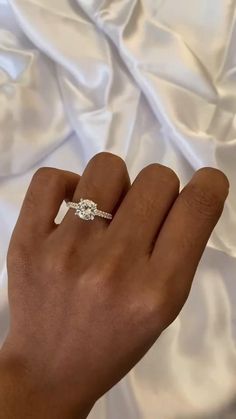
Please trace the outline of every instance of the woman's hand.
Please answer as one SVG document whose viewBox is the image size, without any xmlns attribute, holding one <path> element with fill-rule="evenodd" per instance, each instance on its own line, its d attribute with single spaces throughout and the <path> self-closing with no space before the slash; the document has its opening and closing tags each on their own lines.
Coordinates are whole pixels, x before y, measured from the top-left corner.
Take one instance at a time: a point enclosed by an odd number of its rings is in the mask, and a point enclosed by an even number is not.
<svg viewBox="0 0 236 419">
<path fill-rule="evenodd" d="M 25 199 L 11 242 L 8 255 L 9 293 L 11 318 L 9 335 L 1 352 L 1 363 L 11 378 L 9 382 L 21 383 L 21 398 L 26 391 L 28 402 L 18 409 L 17 418 L 29 417 L 60 418 L 85 417 L 97 399 L 118 382 L 145 354 L 165 328 L 176 318 L 187 298 L 197 266 L 210 235 L 222 212 L 229 186 L 226 178 L 218 169 L 201 169 L 179 195 L 179 181 L 175 173 L 168 168 L 157 164 L 150 165 L 142 170 L 131 187 L 125 163 L 119 158 L 109 153 L 101 153 L 91 160 L 81 178 L 73 173 L 47 168 L 38 170 L 33 178 Z M 113 213 L 114 219 L 110 221 L 96 217 L 94 221 L 82 221 L 71 208 L 59 226 L 54 221 L 63 199 L 78 201 L 81 197 L 90 199 L 98 203 L 99 209 Z"/>
</svg>

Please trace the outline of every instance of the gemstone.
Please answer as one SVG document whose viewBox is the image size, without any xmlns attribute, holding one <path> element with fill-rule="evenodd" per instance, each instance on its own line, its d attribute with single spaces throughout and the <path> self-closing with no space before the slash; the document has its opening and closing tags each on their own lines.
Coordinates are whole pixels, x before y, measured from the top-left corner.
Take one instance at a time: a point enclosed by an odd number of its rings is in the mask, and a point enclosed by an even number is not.
<svg viewBox="0 0 236 419">
<path fill-rule="evenodd" d="M 97 208 L 97 204 L 90 200 L 87 200 L 81 199 L 79 203 L 78 204 L 76 211 L 76 215 L 80 217 L 81 219 L 86 220 L 94 220 L 96 213 Z"/>
</svg>

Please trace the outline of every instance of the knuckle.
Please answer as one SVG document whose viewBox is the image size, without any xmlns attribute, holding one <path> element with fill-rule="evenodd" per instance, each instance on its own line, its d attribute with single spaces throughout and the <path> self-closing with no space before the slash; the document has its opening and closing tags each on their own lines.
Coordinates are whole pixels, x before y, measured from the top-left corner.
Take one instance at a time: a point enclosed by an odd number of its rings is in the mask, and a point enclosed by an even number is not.
<svg viewBox="0 0 236 419">
<path fill-rule="evenodd" d="M 136 203 L 136 209 L 137 215 L 141 218 L 148 219 L 149 217 L 153 217 L 153 215 L 156 211 L 157 206 L 156 203 L 156 202 L 152 195 L 151 194 L 146 196 L 145 195 L 145 199 L 141 199 L 140 201 Z"/>
<path fill-rule="evenodd" d="M 117 176 L 123 178 L 123 177 L 127 177 L 127 167 L 125 161 L 121 158 L 117 156 L 114 157 L 116 158 L 112 158 L 111 161 L 111 165 L 113 169 L 113 170 Z"/>
<path fill-rule="evenodd" d="M 203 167 L 197 171 L 197 174 L 206 175 L 204 176 L 210 180 L 213 180 L 215 183 L 216 179 L 218 182 L 222 182 L 226 188 L 229 188 L 229 181 L 226 175 L 220 170 L 215 168 L 209 167 Z"/>
<path fill-rule="evenodd" d="M 32 179 L 37 181 L 42 179 L 44 180 L 55 176 L 58 175 L 58 169 L 56 169 L 49 167 L 40 167 L 34 174 Z"/>
<path fill-rule="evenodd" d="M 60 257 L 59 257 L 55 255 L 49 255 L 51 256 L 47 258 L 44 265 L 47 273 L 50 275 L 56 276 L 60 276 L 64 274 L 65 274 L 66 270 L 67 270 L 65 260 L 60 254 Z"/>
<path fill-rule="evenodd" d="M 126 169 L 126 165 L 123 159 L 119 156 L 109 152 L 100 152 L 93 157 L 90 162 L 92 165 L 95 164 L 107 165 L 108 164 L 112 166 L 115 170 L 122 170 Z"/>
<path fill-rule="evenodd" d="M 97 180 L 95 176 L 88 177 L 84 176 L 83 179 L 83 190 L 86 191 L 87 196 L 91 196 L 92 197 L 96 196 L 100 196 L 101 191 L 101 187 Z"/>
<path fill-rule="evenodd" d="M 104 259 L 102 266 L 101 264 L 97 264 L 97 275 L 96 275 L 99 280 L 105 284 L 110 287 L 112 283 L 112 279 L 118 277 L 120 269 L 121 269 L 120 258 L 116 255 L 111 255 L 111 257 L 105 261 Z"/>
<path fill-rule="evenodd" d="M 60 241 L 60 246 L 58 246 L 58 238 L 53 237 L 48 237 L 44 243 L 43 252 L 41 256 L 43 260 L 43 267 L 46 273 L 55 277 L 58 275 L 60 276 L 65 275 L 66 279 L 68 276 L 68 274 L 73 275 L 75 267 L 75 257 L 76 247 L 72 246 L 66 241 Z M 76 252 L 76 259 L 78 256 Z"/>
<path fill-rule="evenodd" d="M 105 287 L 110 288 L 114 285 L 114 278 L 120 278 L 120 273 L 122 269 L 124 260 L 124 250 L 122 245 L 116 244 L 117 245 L 108 250 L 105 247 L 107 256 L 106 258 L 95 258 L 94 263 L 86 269 L 87 274 L 86 275 L 87 279 L 89 277 L 92 282 L 98 283 L 101 285 L 103 284 Z"/>
<path fill-rule="evenodd" d="M 142 175 L 144 175 L 155 179 L 156 178 L 160 179 L 162 182 L 166 182 L 169 184 L 174 184 L 172 185 L 179 189 L 180 183 L 179 179 L 176 173 L 170 168 L 166 166 L 156 163 L 152 163 L 154 164 L 151 164 L 146 167 L 141 171 Z"/>
<path fill-rule="evenodd" d="M 60 180 L 62 176 L 62 172 L 61 170 L 49 167 L 41 167 L 34 173 L 31 184 L 31 188 L 40 187 L 40 188 L 44 187 L 48 187 L 51 183 L 54 184 L 60 181 Z"/>
<path fill-rule="evenodd" d="M 52 186 L 60 180 L 60 170 L 48 167 L 42 167 L 37 170 L 34 174 L 32 178 L 31 183 L 27 192 L 24 204 L 28 209 L 28 207 L 31 209 L 38 205 L 39 199 L 39 193 L 50 186 L 52 183 Z"/>
<path fill-rule="evenodd" d="M 49 272 L 52 272 L 56 277 L 60 276 L 64 276 L 65 275 L 67 271 L 67 267 L 65 261 L 63 259 L 59 259 L 59 260 L 56 258 L 52 260 L 53 264 L 48 266 L 49 270 Z"/>
<path fill-rule="evenodd" d="M 217 215 L 218 216 L 220 215 L 223 209 L 223 202 L 219 195 L 205 185 L 199 185 L 196 184 L 188 186 L 183 194 L 182 198 L 185 205 L 191 210 L 195 210 L 201 215 L 210 218 Z"/>
</svg>

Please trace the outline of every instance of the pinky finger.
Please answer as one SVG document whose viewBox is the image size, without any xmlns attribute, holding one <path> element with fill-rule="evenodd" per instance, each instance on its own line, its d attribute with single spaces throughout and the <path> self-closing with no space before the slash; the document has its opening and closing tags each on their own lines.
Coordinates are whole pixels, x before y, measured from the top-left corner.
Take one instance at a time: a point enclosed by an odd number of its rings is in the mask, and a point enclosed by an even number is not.
<svg viewBox="0 0 236 419">
<path fill-rule="evenodd" d="M 210 236 L 222 213 L 225 201 L 227 197 L 229 189 L 229 183 L 225 175 L 217 169 L 205 168 L 197 171 L 189 184 L 184 188 L 173 206 L 167 218 L 157 239 L 151 258 L 152 262 L 158 266 L 158 271 L 164 281 L 171 281 L 170 286 L 177 287 L 184 295 L 188 294 L 194 275 L 203 252 L 206 246 Z M 175 285 L 173 281 L 179 281 Z"/>
</svg>

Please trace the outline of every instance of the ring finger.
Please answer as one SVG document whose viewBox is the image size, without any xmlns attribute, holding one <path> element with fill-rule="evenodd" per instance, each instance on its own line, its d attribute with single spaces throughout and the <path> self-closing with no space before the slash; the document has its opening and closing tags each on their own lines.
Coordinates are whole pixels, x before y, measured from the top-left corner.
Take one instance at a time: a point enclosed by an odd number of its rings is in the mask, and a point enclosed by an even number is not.
<svg viewBox="0 0 236 419">
<path fill-rule="evenodd" d="M 126 165 L 122 159 L 110 153 L 102 152 L 93 157 L 88 164 L 74 193 L 73 202 L 78 203 L 81 198 L 90 200 L 97 203 L 99 210 L 114 214 L 130 187 L 130 181 Z M 71 237 L 75 237 L 83 240 L 91 235 L 99 234 L 105 230 L 111 221 L 96 216 L 93 221 L 87 221 L 75 216 L 75 209 L 70 208 L 68 211 L 64 219 L 61 224 L 60 228 L 63 234 L 70 234 Z"/>
</svg>

